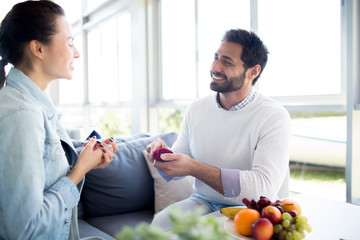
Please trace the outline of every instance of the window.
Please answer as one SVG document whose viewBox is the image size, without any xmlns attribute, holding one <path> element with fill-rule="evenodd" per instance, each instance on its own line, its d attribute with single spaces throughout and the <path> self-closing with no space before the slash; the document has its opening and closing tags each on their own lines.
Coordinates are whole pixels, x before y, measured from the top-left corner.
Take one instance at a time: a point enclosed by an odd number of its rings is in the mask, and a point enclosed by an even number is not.
<svg viewBox="0 0 360 240">
<path fill-rule="evenodd" d="M 94 129 L 100 132 L 103 137 L 114 136 L 121 134 L 130 134 L 132 116 L 131 112 L 132 90 L 132 66 L 131 15 L 126 4 L 121 4 L 117 1 L 105 3 L 107 1 L 87 1 L 87 7 L 84 0 L 73 3 L 66 0 L 58 3 L 64 8 L 66 15 L 72 26 L 75 37 L 75 45 L 80 53 L 80 58 L 75 60 L 75 69 L 72 80 L 63 79 L 57 82 L 59 99 L 57 107 L 61 121 L 65 127 L 79 128 L 81 132 L 81 138 L 85 138 Z"/>
<path fill-rule="evenodd" d="M 214 53 L 219 45 L 225 31 L 232 28 L 242 28 L 257 31 L 270 51 L 269 60 L 265 70 L 258 84 L 258 90 L 266 95 L 274 97 L 288 97 L 277 99 L 284 104 L 297 104 L 301 101 L 306 104 L 329 105 L 345 105 L 345 85 L 341 75 L 341 53 L 340 2 L 336 0 L 303 1 L 299 0 L 292 1 L 280 0 L 272 1 L 260 0 L 251 5 L 251 1 L 243 1 L 229 0 L 225 1 L 209 0 L 186 1 L 164 0 L 161 3 L 161 39 L 162 99 L 167 100 L 193 99 L 209 94 L 209 70 Z M 250 27 L 251 22 L 255 28 Z"/>
<path fill-rule="evenodd" d="M 130 14 L 125 12 L 102 23 L 88 33 L 88 62 L 89 66 L 88 70 L 89 74 L 89 99 L 90 103 L 117 103 L 123 101 L 131 101 L 131 43 L 130 20 Z"/>
<path fill-rule="evenodd" d="M 86 0 L 86 9 L 88 12 L 92 11 L 96 9 L 108 0 Z"/>
<path fill-rule="evenodd" d="M 165 0 L 161 2 L 161 30 L 162 82 L 162 96 L 164 100 L 175 99 L 175 100 L 192 99 L 208 94 L 210 81 L 209 74 L 211 64 L 215 53 L 220 44 L 225 31 L 231 28 L 242 28 L 249 29 L 250 25 L 249 11 L 250 9 L 248 1 L 229 0 L 222 1 L 212 0 L 200 0 L 196 1 L 190 0 L 181 1 L 173 0 Z"/>
<path fill-rule="evenodd" d="M 346 145 L 344 130 L 347 124 L 347 140 L 351 139 L 348 118 L 353 120 L 353 135 L 356 136 L 358 114 L 345 116 L 345 108 L 360 101 L 347 97 L 348 102 L 345 107 L 345 78 L 352 84 L 356 98 L 356 85 L 351 78 L 357 76 L 350 66 L 356 71 L 358 42 L 356 38 L 350 40 L 349 36 L 357 36 L 359 8 L 357 1 L 321 0 L 276 0 L 272 1 L 258 0 L 136 0 L 132 1 L 114 0 L 90 0 L 78 1 L 65 0 L 56 2 L 62 5 L 74 29 L 75 43 L 82 57 L 75 62 L 75 71 L 72 81 L 62 80 L 55 83 L 54 99 L 64 125 L 80 128 L 83 139 L 94 129 L 102 131 L 106 135 L 136 133 L 140 131 L 152 132 L 179 131 L 184 110 L 190 101 L 209 94 L 210 68 L 215 52 L 219 46 L 225 31 L 232 28 L 241 28 L 256 31 L 270 50 L 269 61 L 263 74 L 256 86 L 257 90 L 276 99 L 288 108 L 293 118 L 297 140 L 309 146 L 315 145 L 307 140 L 317 137 L 308 135 L 334 136 L 333 142 Z M 334 194 L 344 199 L 344 164 L 335 168 L 332 175 L 337 187 L 330 186 Z M 312 186 L 303 183 L 303 177 L 310 172 L 305 164 L 299 164 L 299 171 L 292 171 L 300 176 L 301 187 Z M 357 188 L 354 179 L 349 172 L 355 177 L 357 169 L 353 167 L 347 171 L 347 183 L 353 181 L 352 188 Z M 312 155 L 307 147 L 301 147 L 300 151 L 303 157 L 307 159 Z M 326 196 L 327 188 L 320 186 L 318 193 Z M 333 118 L 324 119 L 327 114 Z M 347 194 L 347 201 L 351 199 Z"/>
<path fill-rule="evenodd" d="M 84 89 L 83 66 L 83 60 L 81 55 L 83 51 L 82 41 L 81 34 L 79 33 L 74 36 L 74 45 L 78 50 L 80 54 L 80 58 L 74 60 L 74 68 L 73 77 L 71 80 L 65 79 L 61 79 L 58 81 L 59 87 L 59 102 L 62 104 L 81 104 L 84 100 Z"/>
<path fill-rule="evenodd" d="M 196 64 L 195 41 L 195 6 L 193 0 L 185 0 L 181 1 L 175 0 L 161 1 L 161 10 L 162 14 L 161 21 L 162 68 L 162 80 L 163 90 L 162 95 L 164 99 L 191 99 L 196 97 Z"/>
<path fill-rule="evenodd" d="M 67 20 L 71 23 L 72 23 L 76 22 L 80 20 L 82 16 L 82 3 L 81 1 L 65 0 L 56 0 L 55 2 L 61 6 L 64 9 Z"/>
<path fill-rule="evenodd" d="M 207 95 L 211 92 L 210 87 L 210 67 L 213 61 L 215 53 L 220 45 L 223 36 L 226 31 L 230 29 L 242 28 L 243 29 L 250 29 L 250 1 L 227 0 L 223 1 L 213 0 L 198 0 L 198 44 L 197 42 L 198 49 L 198 80 L 199 92 L 198 96 L 202 97 Z"/>
<path fill-rule="evenodd" d="M 341 54 L 340 49 L 341 45 L 340 22 L 340 2 L 336 0 L 319 0 L 315 1 L 307 0 L 296 0 L 292 1 L 282 0 L 267 1 L 265 0 L 258 0 L 258 31 L 268 48 L 270 53 L 269 60 L 261 79 L 259 82 L 260 91 L 270 96 L 339 95 L 342 93 L 341 75 Z"/>
<path fill-rule="evenodd" d="M 345 106 L 345 84 L 342 78 L 341 31 L 341 6 L 339 0 L 324 0 L 312 1 L 308 0 L 242 1 L 199 0 L 189 1 L 161 0 L 161 7 L 161 78 L 161 89 L 156 113 L 159 114 L 156 123 L 162 131 L 179 129 L 181 122 L 176 121 L 179 116 L 183 114 L 183 109 L 189 102 L 180 100 L 188 99 L 192 100 L 207 95 L 211 92 L 209 88 L 210 79 L 209 72 L 213 57 L 226 30 L 233 28 L 241 28 L 257 32 L 269 50 L 269 61 L 256 87 L 258 91 L 277 100 L 289 108 L 293 119 L 293 135 L 292 140 L 296 146 L 291 149 L 291 176 L 290 187 L 292 191 L 315 193 L 332 198 L 345 200 L 345 173 L 346 123 L 345 112 L 339 112 L 337 106 Z M 328 151 L 332 160 L 321 155 L 330 145 L 333 151 Z M 310 111 L 300 107 L 314 105 L 316 110 Z M 307 186 L 318 186 L 314 192 Z"/>
<path fill-rule="evenodd" d="M 82 104 L 84 100 L 84 89 L 83 66 L 83 58 L 82 54 L 84 49 L 83 48 L 83 40 L 81 32 L 77 27 L 74 27 L 74 23 L 80 21 L 82 14 L 81 1 L 62 0 L 63 1 L 54 1 L 58 4 L 64 9 L 66 17 L 70 24 L 73 25 L 74 45 L 80 53 L 80 58 L 74 60 L 74 65 L 73 78 L 70 80 L 65 79 L 61 79 L 57 82 L 59 86 L 59 104 Z M 77 119 L 81 117 L 81 110 L 79 113 L 75 114 Z M 73 113 L 69 115 L 74 117 Z M 75 122 L 79 122 L 76 119 Z"/>
</svg>

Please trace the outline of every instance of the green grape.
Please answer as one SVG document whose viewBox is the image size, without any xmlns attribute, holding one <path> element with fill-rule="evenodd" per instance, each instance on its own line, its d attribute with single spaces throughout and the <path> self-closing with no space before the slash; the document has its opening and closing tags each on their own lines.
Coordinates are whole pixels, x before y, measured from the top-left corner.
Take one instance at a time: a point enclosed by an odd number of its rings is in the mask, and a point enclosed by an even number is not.
<svg viewBox="0 0 360 240">
<path fill-rule="evenodd" d="M 303 240 L 304 237 L 305 239 L 305 232 L 302 230 L 298 230 L 298 231 L 300 234 Z"/>
<path fill-rule="evenodd" d="M 291 232 L 287 232 L 286 234 L 286 238 L 284 239 L 289 240 L 293 240 L 293 234 Z"/>
<path fill-rule="evenodd" d="M 284 212 L 282 215 L 282 219 L 285 220 L 290 220 L 291 221 L 293 217 L 287 212 Z"/>
<path fill-rule="evenodd" d="M 283 229 L 282 225 L 281 224 L 277 224 L 273 226 L 275 227 L 273 229 L 274 233 L 276 233 L 276 234 L 281 232 Z"/>
<path fill-rule="evenodd" d="M 297 222 L 302 222 L 300 223 L 306 224 L 308 220 L 305 216 L 297 216 L 296 219 Z"/>
<path fill-rule="evenodd" d="M 294 231 L 293 234 L 293 239 L 296 240 L 301 240 L 302 238 L 301 234 L 297 231 Z"/>
<path fill-rule="evenodd" d="M 297 230 L 299 230 L 303 231 L 305 229 L 304 224 L 305 223 L 300 222 L 296 222 L 296 224 L 295 225 Z"/>
<path fill-rule="evenodd" d="M 277 239 L 281 240 L 285 240 L 286 238 L 287 231 L 286 230 L 282 230 L 279 234 L 279 238 Z"/>
<path fill-rule="evenodd" d="M 309 224 L 305 224 L 305 226 L 304 226 L 306 231 L 309 232 L 313 231 L 312 230 L 311 226 Z"/>
<path fill-rule="evenodd" d="M 290 220 L 286 219 L 287 220 L 283 220 L 282 223 L 281 223 L 284 228 L 288 228 L 289 227 L 291 223 Z"/>
<path fill-rule="evenodd" d="M 296 228 L 295 224 L 291 224 L 288 228 L 287 230 L 291 232 L 295 231 L 296 229 Z"/>
</svg>

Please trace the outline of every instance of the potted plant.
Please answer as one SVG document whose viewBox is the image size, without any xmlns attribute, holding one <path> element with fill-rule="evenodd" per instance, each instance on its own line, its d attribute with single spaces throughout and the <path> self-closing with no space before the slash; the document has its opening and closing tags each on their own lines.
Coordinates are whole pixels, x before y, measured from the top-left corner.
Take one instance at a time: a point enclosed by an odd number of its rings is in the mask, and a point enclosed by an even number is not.
<svg viewBox="0 0 360 240">
<path fill-rule="evenodd" d="M 127 226 L 115 237 L 119 240 L 190 240 L 231 240 L 230 236 L 214 217 L 202 216 L 203 209 L 199 208 L 194 211 L 183 212 L 176 207 L 172 207 L 169 216 L 173 226 L 167 231 L 159 227 L 145 223 L 141 223 L 133 228 Z"/>
</svg>

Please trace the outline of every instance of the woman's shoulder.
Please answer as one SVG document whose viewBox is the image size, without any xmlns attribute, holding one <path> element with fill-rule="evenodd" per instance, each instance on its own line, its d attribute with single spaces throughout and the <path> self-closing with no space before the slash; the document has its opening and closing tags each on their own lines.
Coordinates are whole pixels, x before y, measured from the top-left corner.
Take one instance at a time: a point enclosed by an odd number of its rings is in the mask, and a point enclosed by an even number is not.
<svg viewBox="0 0 360 240">
<path fill-rule="evenodd" d="M 21 118 L 25 121 L 31 120 L 28 118 L 37 118 L 42 117 L 42 110 L 40 106 L 33 102 L 27 97 L 15 88 L 9 87 L 3 87 L 0 92 L 0 121 L 6 118 Z"/>
</svg>

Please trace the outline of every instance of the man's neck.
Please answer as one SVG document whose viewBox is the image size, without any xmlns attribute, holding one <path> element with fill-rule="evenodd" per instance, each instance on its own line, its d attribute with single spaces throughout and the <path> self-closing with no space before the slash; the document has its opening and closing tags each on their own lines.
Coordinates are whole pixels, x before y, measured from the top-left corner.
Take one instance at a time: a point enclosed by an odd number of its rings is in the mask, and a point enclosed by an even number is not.
<svg viewBox="0 0 360 240">
<path fill-rule="evenodd" d="M 247 97 L 251 90 L 251 88 L 246 88 L 248 89 L 241 88 L 240 90 L 232 92 L 224 93 L 219 93 L 219 101 L 221 105 L 224 109 L 228 110 L 233 106 L 239 103 Z"/>
</svg>

